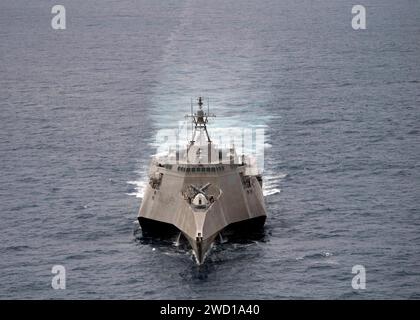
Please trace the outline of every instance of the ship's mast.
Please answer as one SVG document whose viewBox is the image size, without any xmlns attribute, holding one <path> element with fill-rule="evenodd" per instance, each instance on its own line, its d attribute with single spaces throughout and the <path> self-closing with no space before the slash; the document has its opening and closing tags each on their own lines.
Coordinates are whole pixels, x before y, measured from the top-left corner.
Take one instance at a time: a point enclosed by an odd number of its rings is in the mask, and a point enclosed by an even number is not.
<svg viewBox="0 0 420 320">
<path fill-rule="evenodd" d="M 208 118 L 212 117 L 216 117 L 215 116 L 214 114 L 209 114 L 209 105 L 208 108 L 208 112 L 206 113 L 204 112 L 203 107 L 203 101 L 202 97 L 198 97 L 198 109 L 196 113 L 193 112 L 193 109 L 191 105 L 191 115 L 186 115 L 186 118 L 191 118 L 193 129 L 192 137 L 189 145 L 193 145 L 195 141 L 196 133 L 197 135 L 197 130 L 203 130 L 206 134 L 207 140 L 210 144 L 212 142 L 207 130 L 207 128 Z"/>
<path fill-rule="evenodd" d="M 209 156 L 209 163 L 211 163 L 211 157 L 210 159 L 211 149 L 211 144 L 212 142 L 207 129 L 208 117 L 215 117 L 215 115 L 209 113 L 209 102 L 208 107 L 207 113 L 204 112 L 203 107 L 203 101 L 202 97 L 198 97 L 198 109 L 195 114 L 191 103 L 191 115 L 186 115 L 186 118 L 191 118 L 192 127 L 192 137 L 187 149 L 187 154 L 192 144 L 193 146 L 195 142 L 195 138 L 197 134 L 197 130 L 200 131 L 204 131 L 206 135 L 208 144 Z"/>
</svg>

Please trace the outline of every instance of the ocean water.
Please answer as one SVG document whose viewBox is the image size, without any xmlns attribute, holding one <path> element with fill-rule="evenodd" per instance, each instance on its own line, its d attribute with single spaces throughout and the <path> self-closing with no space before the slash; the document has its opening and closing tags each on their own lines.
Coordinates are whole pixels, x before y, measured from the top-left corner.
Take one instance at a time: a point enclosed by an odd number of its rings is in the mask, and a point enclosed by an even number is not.
<svg viewBox="0 0 420 320">
<path fill-rule="evenodd" d="M 50 25 L 52 1 L 1 0 L 0 11 L 0 298 L 5 299 L 297 299 L 327 299 L 420 298 L 420 0 L 366 0 L 367 29 L 356 31 L 351 28 L 351 2 L 342 0 L 315 1 L 149 0 L 66 1 L 67 30 L 53 30 Z M 197 267 L 187 247 L 142 238 L 136 219 L 150 156 L 155 153 L 155 135 L 159 129 L 174 126 L 189 110 L 190 99 L 201 94 L 211 99 L 211 106 L 222 126 L 260 126 L 265 128 L 264 180 L 268 217 L 264 234 L 256 240 L 217 243 L 203 267 Z M 66 290 L 54 290 L 51 286 L 53 264 L 66 267 Z M 354 290 L 351 285 L 353 265 L 366 267 L 366 290 Z"/>
</svg>

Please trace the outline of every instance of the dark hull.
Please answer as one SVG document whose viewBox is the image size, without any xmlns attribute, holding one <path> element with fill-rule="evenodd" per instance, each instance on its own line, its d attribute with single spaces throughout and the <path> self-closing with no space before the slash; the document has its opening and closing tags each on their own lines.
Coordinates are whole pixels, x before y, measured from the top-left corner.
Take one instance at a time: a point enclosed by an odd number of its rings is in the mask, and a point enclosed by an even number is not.
<svg viewBox="0 0 420 320">
<path fill-rule="evenodd" d="M 266 216 L 260 216 L 255 218 L 250 219 L 230 224 L 222 230 L 206 239 L 193 239 L 174 226 L 174 225 L 145 218 L 139 217 L 138 219 L 144 236 L 153 237 L 164 240 L 173 238 L 181 232 L 191 245 L 198 264 L 202 264 L 204 262 L 205 256 L 212 244 L 218 237 L 219 233 L 224 234 L 245 240 L 248 238 L 253 238 L 254 232 L 263 232 L 264 226 L 266 220 Z"/>
</svg>

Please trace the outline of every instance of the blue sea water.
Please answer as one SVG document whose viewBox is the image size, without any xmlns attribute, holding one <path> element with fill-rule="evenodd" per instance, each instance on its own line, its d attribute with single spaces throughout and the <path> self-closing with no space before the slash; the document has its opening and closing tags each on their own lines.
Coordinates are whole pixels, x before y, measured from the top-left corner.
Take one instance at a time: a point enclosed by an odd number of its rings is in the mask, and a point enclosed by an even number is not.
<svg viewBox="0 0 420 320">
<path fill-rule="evenodd" d="M 200 0 L 160 1 L 144 0 L 66 1 L 67 30 L 53 30 L 50 26 L 52 1 L 1 0 L 0 9 L 0 298 L 5 299 L 165 299 L 273 299 L 318 298 L 325 299 L 420 298 L 420 1 L 364 0 L 367 11 L 367 29 L 356 31 L 351 28 L 351 1 Z M 268 217 L 264 238 L 253 241 L 217 244 L 203 267 L 196 266 L 187 247 L 143 239 L 135 221 L 155 137 L 157 130 L 174 125 L 189 109 L 190 98 L 200 95 L 210 96 L 212 108 L 227 126 L 265 125 L 266 142 L 264 171 Z M 63 265 L 66 269 L 66 290 L 51 289 L 52 265 Z M 366 267 L 366 290 L 354 290 L 351 285 L 353 265 Z"/>
</svg>

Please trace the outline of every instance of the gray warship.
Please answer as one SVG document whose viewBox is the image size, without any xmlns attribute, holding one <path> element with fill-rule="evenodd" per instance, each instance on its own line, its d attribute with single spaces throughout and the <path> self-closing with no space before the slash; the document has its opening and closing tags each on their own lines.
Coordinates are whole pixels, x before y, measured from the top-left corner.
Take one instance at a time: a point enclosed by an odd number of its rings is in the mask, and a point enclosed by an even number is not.
<svg viewBox="0 0 420 320">
<path fill-rule="evenodd" d="M 185 116 L 191 121 L 192 131 L 192 137 L 184 149 L 177 146 L 176 151 L 163 156 L 156 156 L 152 158 L 149 171 L 149 182 L 146 187 L 138 215 L 138 220 L 143 234 L 150 236 L 172 236 L 177 233 L 187 239 L 192 248 L 197 263 L 202 264 L 214 241 L 226 231 L 232 232 L 262 229 L 266 219 L 266 210 L 262 187 L 262 177 L 255 165 L 250 165 L 253 159 L 243 154 L 238 156 L 234 145 L 227 148 L 220 148 L 211 140 L 207 127 L 210 118 L 215 116 L 203 110 L 203 100 L 200 96 L 198 100 L 198 108 L 195 113 L 191 103 L 191 114 Z"/>
</svg>

